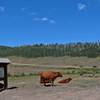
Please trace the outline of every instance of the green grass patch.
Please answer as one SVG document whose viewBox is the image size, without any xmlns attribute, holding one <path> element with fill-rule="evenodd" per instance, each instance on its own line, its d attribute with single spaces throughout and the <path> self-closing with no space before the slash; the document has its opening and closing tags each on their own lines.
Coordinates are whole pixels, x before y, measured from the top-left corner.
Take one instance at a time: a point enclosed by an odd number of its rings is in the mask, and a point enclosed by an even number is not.
<svg viewBox="0 0 100 100">
<path fill-rule="evenodd" d="M 80 74 L 78 75 L 83 74 L 100 74 L 100 69 L 98 68 L 70 68 L 72 69 L 68 68 L 63 68 L 65 69 L 61 69 L 61 72 L 64 74 Z"/>
<path fill-rule="evenodd" d="M 7 76 L 13 79 L 16 79 L 16 77 L 20 77 L 33 76 L 37 76 L 39 74 L 37 73 L 17 73 L 13 75 L 10 74 Z"/>
<path fill-rule="evenodd" d="M 100 76 L 100 69 L 98 68 L 85 68 L 81 67 L 83 68 L 60 68 L 55 70 L 55 71 L 59 71 L 60 72 L 64 75 L 76 75 L 87 74 L 91 74 L 95 75 Z M 38 72 L 26 73 L 22 72 L 24 73 L 16 73 L 12 75 L 9 73 L 8 76 L 14 78 L 19 77 L 32 76 L 37 76 L 40 74 Z"/>
</svg>

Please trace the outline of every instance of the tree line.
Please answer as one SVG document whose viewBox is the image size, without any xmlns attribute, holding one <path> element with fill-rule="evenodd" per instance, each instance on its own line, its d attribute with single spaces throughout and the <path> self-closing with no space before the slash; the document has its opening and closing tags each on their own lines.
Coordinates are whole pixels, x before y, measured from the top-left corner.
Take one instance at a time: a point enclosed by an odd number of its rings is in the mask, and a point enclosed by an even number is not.
<svg viewBox="0 0 100 100">
<path fill-rule="evenodd" d="M 74 43 L 58 44 L 59 43 L 51 44 L 39 44 L 27 45 L 15 47 L 1 46 L 0 47 L 0 55 L 1 57 L 14 56 L 30 57 L 43 57 L 52 56 L 56 57 L 65 56 L 70 56 L 74 57 L 78 56 L 78 57 L 82 56 L 91 57 L 99 57 L 100 55 L 100 43 L 99 41 L 97 42 L 83 42 L 85 43 L 80 42 Z"/>
</svg>

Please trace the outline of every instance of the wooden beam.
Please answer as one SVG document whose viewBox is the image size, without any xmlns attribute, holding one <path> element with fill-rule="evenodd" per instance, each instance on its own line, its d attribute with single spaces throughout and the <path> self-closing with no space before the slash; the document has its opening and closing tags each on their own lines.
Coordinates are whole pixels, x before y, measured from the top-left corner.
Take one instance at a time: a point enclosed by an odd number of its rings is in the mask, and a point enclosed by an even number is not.
<svg viewBox="0 0 100 100">
<path fill-rule="evenodd" d="M 7 89 L 8 87 L 8 83 L 7 70 L 7 64 L 4 68 L 4 89 Z"/>
</svg>

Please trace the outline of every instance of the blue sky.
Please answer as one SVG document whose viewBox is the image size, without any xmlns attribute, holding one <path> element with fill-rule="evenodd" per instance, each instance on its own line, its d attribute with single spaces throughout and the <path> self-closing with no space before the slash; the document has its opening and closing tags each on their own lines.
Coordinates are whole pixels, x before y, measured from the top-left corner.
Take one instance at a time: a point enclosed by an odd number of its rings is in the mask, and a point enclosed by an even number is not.
<svg viewBox="0 0 100 100">
<path fill-rule="evenodd" d="M 0 45 L 15 46 L 24 45 L 28 45 L 38 43 L 60 43 L 79 42 L 92 41 L 96 41 L 100 40 L 100 0 L 0 0 Z"/>
</svg>

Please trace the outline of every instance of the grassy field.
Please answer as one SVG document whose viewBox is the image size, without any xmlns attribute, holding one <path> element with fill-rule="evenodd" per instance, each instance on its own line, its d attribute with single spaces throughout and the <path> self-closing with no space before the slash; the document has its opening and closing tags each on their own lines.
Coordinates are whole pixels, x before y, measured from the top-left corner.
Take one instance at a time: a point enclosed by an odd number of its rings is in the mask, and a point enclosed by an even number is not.
<svg viewBox="0 0 100 100">
<path fill-rule="evenodd" d="M 8 90 L 6 90 L 0 93 L 0 100 L 42 100 L 84 100 L 100 100 L 100 66 L 99 68 L 100 59 L 98 58 L 74 57 L 76 58 L 70 57 L 56 57 L 58 58 L 51 57 L 37 58 L 33 58 L 27 59 L 29 58 L 15 57 L 7 57 L 11 60 L 11 64 L 9 64 L 8 69 L 8 76 L 9 74 L 8 81 Z M 49 70 L 58 71 L 62 73 L 64 77 L 58 78 L 55 81 L 55 86 L 53 87 L 45 87 L 40 85 L 39 74 L 42 70 L 43 72 L 45 70 Z M 58 81 L 64 79 L 68 78 L 71 77 L 72 79 L 72 81 L 70 83 L 66 84 L 59 84 Z"/>
<path fill-rule="evenodd" d="M 79 57 L 51 57 L 37 58 L 33 58 L 27 59 L 29 58 L 15 57 L 8 57 L 11 61 L 12 62 L 9 66 L 8 68 L 9 82 L 18 83 L 23 80 L 24 82 L 27 81 L 26 83 L 28 83 L 35 80 L 39 83 L 39 74 L 41 71 L 48 70 L 58 71 L 62 73 L 64 76 L 65 77 L 72 77 L 74 80 L 74 86 L 76 83 L 77 87 L 80 84 L 88 85 L 84 83 L 90 83 L 88 84 L 94 85 L 94 83 L 97 83 L 98 85 L 97 81 L 100 77 L 100 71 L 99 62 L 99 58 L 95 58 Z M 98 62 L 98 66 L 94 65 Z M 93 65 L 91 64 L 94 63 Z M 87 63 L 88 61 L 88 65 Z"/>
<path fill-rule="evenodd" d="M 31 74 L 29 75 L 33 74 L 36 74 L 40 72 L 40 71 L 49 70 L 61 71 L 64 74 L 77 74 L 86 73 L 99 74 L 100 72 L 99 67 L 100 69 L 100 59 L 99 57 L 97 58 L 78 57 L 70 57 L 64 56 L 66 57 L 46 57 L 40 58 L 42 57 L 38 58 L 31 58 L 15 57 L 7 57 L 11 60 L 11 64 L 8 67 L 8 71 L 9 75 L 13 75 L 22 74 L 20 75 Z M 93 66 L 96 66 L 96 68 L 93 68 Z"/>
<path fill-rule="evenodd" d="M 58 84 L 58 81 L 65 78 L 71 77 L 72 78 L 72 82 L 71 80 L 70 84 L 68 84 L 68 86 L 73 87 L 85 88 L 89 88 L 93 87 L 98 86 L 100 85 L 100 77 L 83 77 L 76 75 L 63 75 L 63 78 L 60 78 L 56 79 L 55 84 L 59 86 L 61 84 Z M 39 76 L 38 75 L 36 76 L 27 76 L 13 77 L 15 76 L 9 77 L 9 84 L 13 86 L 18 86 L 19 87 L 20 86 L 36 84 L 36 85 L 40 85 Z"/>
<path fill-rule="evenodd" d="M 61 66 L 91 66 L 89 67 L 95 66 L 100 67 L 100 57 L 95 58 L 81 57 L 73 57 L 66 56 L 62 57 L 45 57 L 31 58 L 16 57 L 8 57 L 11 61 L 13 63 L 27 64 L 40 65 L 54 65 L 58 67 Z"/>
</svg>

